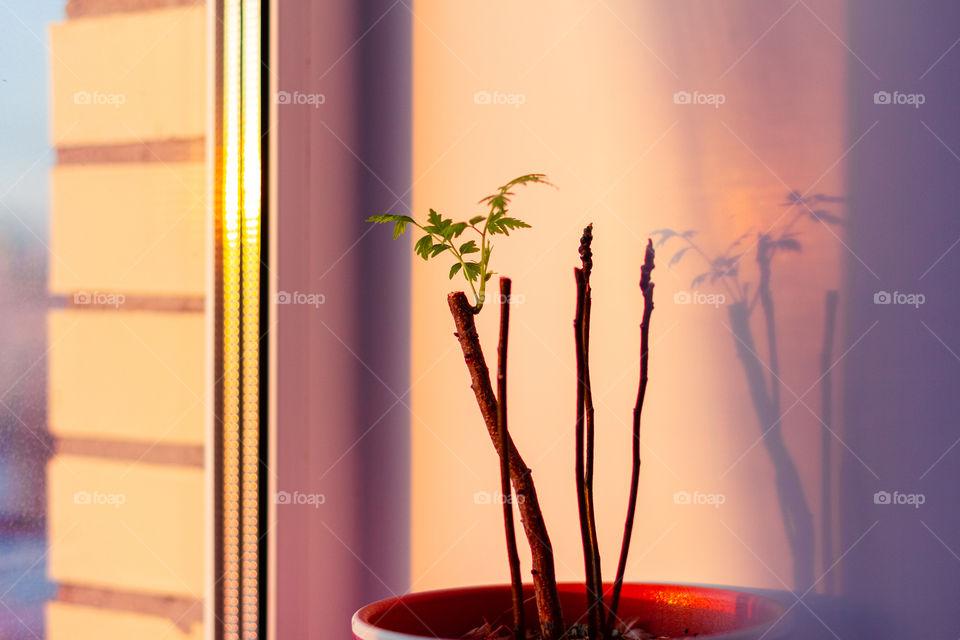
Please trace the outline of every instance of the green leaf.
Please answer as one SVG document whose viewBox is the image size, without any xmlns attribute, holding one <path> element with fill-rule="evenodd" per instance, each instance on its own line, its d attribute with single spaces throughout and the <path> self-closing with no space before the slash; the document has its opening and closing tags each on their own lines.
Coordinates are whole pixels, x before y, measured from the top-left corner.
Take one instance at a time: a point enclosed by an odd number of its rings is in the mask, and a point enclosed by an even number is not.
<svg viewBox="0 0 960 640">
<path fill-rule="evenodd" d="M 397 239 L 402 236 L 405 231 L 408 222 L 401 220 L 396 222 L 394 227 L 393 234 L 393 239 Z"/>
<path fill-rule="evenodd" d="M 510 190 L 512 187 L 529 183 L 537 183 L 550 184 L 547 180 L 545 174 L 527 174 L 518 177 L 499 187 L 498 192 L 483 199 L 479 202 L 488 204 L 493 209 L 504 213 L 509 202 L 509 196 L 514 195 Z"/>
<path fill-rule="evenodd" d="M 411 223 L 415 221 L 409 216 L 393 214 L 382 214 L 369 217 L 366 222 L 376 223 L 397 222 Z"/>
<path fill-rule="evenodd" d="M 440 233 L 441 237 L 446 241 L 450 241 L 453 237 L 455 233 L 455 230 L 454 226 L 450 224 L 450 221 L 446 221 L 446 223 L 441 226 Z"/>
<path fill-rule="evenodd" d="M 537 173 L 532 174 L 526 174 L 512 180 L 502 187 L 500 188 L 505 191 L 514 186 L 521 185 L 532 182 L 550 184 L 547 180 L 545 174 Z"/>
<path fill-rule="evenodd" d="M 488 197 L 487 201 L 491 208 L 501 213 L 501 214 L 505 211 L 508 200 L 503 192 Z"/>
<path fill-rule="evenodd" d="M 414 249 L 416 253 L 426 260 L 430 257 L 429 253 L 433 245 L 431 235 L 425 235 L 416 243 Z"/>
<path fill-rule="evenodd" d="M 475 262 L 466 262 L 464 266 L 468 277 L 470 281 L 476 281 L 480 277 L 481 273 L 481 268 L 479 264 Z"/>
<path fill-rule="evenodd" d="M 498 233 L 502 233 L 505 235 L 509 235 L 509 231 L 513 229 L 524 228 L 530 228 L 530 225 L 517 218 L 503 217 L 498 220 Z"/>
<path fill-rule="evenodd" d="M 470 283 L 481 282 L 481 286 L 490 280 L 495 272 L 489 269 L 492 247 L 484 242 L 479 247 L 476 240 L 461 243 L 458 251 L 453 241 L 458 238 L 468 229 L 478 230 L 486 241 L 486 233 L 509 235 L 510 231 L 521 228 L 530 228 L 529 224 L 517 218 L 507 217 L 507 211 L 513 196 L 512 188 L 530 183 L 550 184 L 544 174 L 524 174 L 497 188 L 493 194 L 483 198 L 480 202 L 490 207 L 489 214 L 470 217 L 466 222 L 456 222 L 451 218 L 447 218 L 430 208 L 424 225 L 407 215 L 393 214 L 378 214 L 366 219 L 371 223 L 393 223 L 393 239 L 399 239 L 411 224 L 426 232 L 414 245 L 415 254 L 426 260 L 436 257 L 448 250 L 460 257 L 479 253 L 477 261 L 456 263 L 451 266 L 448 276 L 451 280 L 458 273 L 462 273 Z M 781 248 L 789 250 L 790 241 L 786 240 Z M 478 307 L 484 302 L 481 298 L 477 303 Z M 478 229 L 477 224 L 484 224 Z"/>
</svg>

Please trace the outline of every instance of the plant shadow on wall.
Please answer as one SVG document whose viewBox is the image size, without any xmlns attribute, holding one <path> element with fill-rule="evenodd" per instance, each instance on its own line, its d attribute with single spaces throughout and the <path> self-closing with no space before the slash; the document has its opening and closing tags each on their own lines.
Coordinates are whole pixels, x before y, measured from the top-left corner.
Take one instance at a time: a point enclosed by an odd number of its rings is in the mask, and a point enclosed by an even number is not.
<svg viewBox="0 0 960 640">
<path fill-rule="evenodd" d="M 698 258 L 708 269 L 694 277 L 690 285 L 692 291 L 703 282 L 718 288 L 733 301 L 727 308 L 730 330 L 760 428 L 762 441 L 773 465 L 780 511 L 792 557 L 794 588 L 804 590 L 814 586 L 815 552 L 814 520 L 795 461 L 784 441 L 780 349 L 773 282 L 773 268 L 783 254 L 802 252 L 799 225 L 840 226 L 843 219 L 826 209 L 844 201 L 842 197 L 821 194 L 805 195 L 792 190 L 781 205 L 790 209 L 765 231 L 744 233 L 732 241 L 720 253 L 711 253 L 696 239 L 696 230 L 677 231 L 667 228 L 652 231 L 658 246 L 682 244 L 667 263 L 670 268 L 689 256 Z M 831 417 L 832 398 L 830 375 L 838 300 L 837 290 L 826 290 L 824 298 L 824 330 L 821 355 L 821 517 L 820 536 L 824 569 L 833 561 L 831 501 L 833 491 L 831 449 L 832 432 Z M 766 343 L 766 361 L 759 355 L 751 319 L 759 307 Z M 744 278 L 741 265 L 751 258 L 756 264 L 756 284 Z M 696 293 L 677 292 L 675 302 L 688 303 Z"/>
<path fill-rule="evenodd" d="M 644 305 L 640 329 L 639 380 L 631 433 L 630 491 L 615 579 L 609 584 L 602 580 L 594 501 L 595 422 L 589 356 L 592 297 L 591 287 L 593 224 L 584 229 L 578 250 L 581 266 L 573 269 L 576 299 L 573 327 L 577 371 L 575 429 L 575 481 L 586 584 L 557 584 L 555 573 L 554 554 L 530 469 L 526 466 L 509 433 L 507 417 L 507 351 L 512 287 L 510 278 L 500 277 L 500 320 L 495 393 L 474 319 L 488 299 L 486 285 L 495 273 L 490 266 L 494 238 L 531 225 L 507 214 L 515 188 L 532 184 L 549 184 L 543 174 L 527 174 L 510 181 L 479 202 L 488 212 L 459 222 L 430 210 L 424 223 L 404 215 L 386 214 L 370 217 L 369 222 L 393 225 L 393 238 L 400 238 L 409 227 L 423 231 L 413 250 L 426 261 L 442 255 L 453 258 L 448 277 L 463 276 L 473 297 L 471 301 L 462 290 L 449 293 L 447 300 L 479 410 L 499 459 L 504 528 L 511 579 L 509 588 L 492 587 L 478 590 L 416 594 L 408 600 L 402 596 L 366 606 L 354 615 L 354 635 L 365 640 L 438 637 L 437 624 L 443 637 L 482 640 L 645 639 L 675 637 L 713 637 L 733 631 L 765 632 L 783 613 L 781 605 L 751 594 L 691 586 L 630 584 L 623 582 L 637 505 L 640 464 L 640 422 L 648 381 L 649 348 L 654 286 L 651 278 L 655 255 L 652 239 L 646 243 L 639 285 Z M 532 588 L 523 586 L 512 513 L 516 504 L 531 553 Z M 391 618 L 394 609 L 406 610 Z"/>
</svg>

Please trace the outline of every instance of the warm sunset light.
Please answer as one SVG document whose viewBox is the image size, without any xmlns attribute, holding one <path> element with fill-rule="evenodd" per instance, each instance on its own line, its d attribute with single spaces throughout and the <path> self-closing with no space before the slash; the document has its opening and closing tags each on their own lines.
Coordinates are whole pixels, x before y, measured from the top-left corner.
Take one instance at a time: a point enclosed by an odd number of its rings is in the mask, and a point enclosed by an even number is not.
<svg viewBox="0 0 960 640">
<path fill-rule="evenodd" d="M 0 640 L 773 640 L 882 640 L 960 637 L 960 507 L 960 293 L 960 2 L 956 0 L 482 0 L 0 0 Z"/>
</svg>

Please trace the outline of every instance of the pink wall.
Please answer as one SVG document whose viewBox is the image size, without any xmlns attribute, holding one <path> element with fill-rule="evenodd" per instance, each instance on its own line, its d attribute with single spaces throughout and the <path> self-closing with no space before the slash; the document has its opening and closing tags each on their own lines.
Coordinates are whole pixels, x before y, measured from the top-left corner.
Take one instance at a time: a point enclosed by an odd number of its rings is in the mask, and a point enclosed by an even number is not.
<svg viewBox="0 0 960 640">
<path fill-rule="evenodd" d="M 636 388 L 640 299 L 637 283 L 645 238 L 656 228 L 697 229 L 704 247 L 719 250 L 743 232 L 764 231 L 788 210 L 780 205 L 789 189 L 842 195 L 845 142 L 843 91 L 847 52 L 832 32 L 844 31 L 844 13 L 836 3 L 743 2 L 654 4 L 625 2 L 509 5 L 505 2 L 463 5 L 423 0 L 414 5 L 414 210 L 472 216 L 478 199 L 517 174 L 546 172 L 560 190 L 532 187 L 517 194 L 515 212 L 535 226 L 496 244 L 495 269 L 514 278 L 514 291 L 525 298 L 513 313 L 511 404 L 514 438 L 534 471 L 563 580 L 583 576 L 573 478 L 574 360 L 572 334 L 574 264 L 580 231 L 587 222 L 595 222 L 593 379 L 597 396 L 599 528 L 606 577 L 613 574 L 629 478 L 629 424 Z M 691 255 L 669 270 L 674 244 L 659 252 L 650 385 L 644 423 L 640 510 L 628 578 L 706 582 L 780 588 L 793 584 L 791 559 L 782 524 L 772 469 L 737 356 L 726 306 L 678 305 L 672 299 L 701 270 Z M 413 508 L 412 585 L 414 589 L 507 580 L 498 510 L 474 503 L 474 493 L 497 487 L 497 462 L 477 412 L 445 302 L 448 267 L 413 259 Z M 804 253 L 783 256 L 775 272 L 784 384 L 805 399 L 785 414 L 783 435 L 800 471 L 804 490 L 819 524 L 819 388 L 824 289 L 837 286 L 841 242 L 815 225 L 801 225 Z M 725 495 L 721 508 L 676 505 L 672 495 L 679 490 Z M 674 104 L 677 91 L 724 94 L 720 107 Z M 490 309 L 478 319 L 489 358 L 494 358 L 496 312 Z M 477 104 L 476 92 L 514 95 L 513 104 Z M 746 280 L 757 281 L 753 253 L 741 264 Z M 785 387 L 784 409 L 796 401 Z M 723 291 L 700 284 L 701 292 Z"/>
</svg>

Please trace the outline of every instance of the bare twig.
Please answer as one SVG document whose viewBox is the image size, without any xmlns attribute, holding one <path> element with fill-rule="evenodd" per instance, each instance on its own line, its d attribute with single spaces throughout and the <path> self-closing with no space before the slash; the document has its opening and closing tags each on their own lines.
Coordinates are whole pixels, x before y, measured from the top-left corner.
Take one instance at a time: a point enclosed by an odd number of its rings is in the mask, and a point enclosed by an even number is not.
<svg viewBox="0 0 960 640">
<path fill-rule="evenodd" d="M 525 464 L 508 432 L 506 438 L 510 475 L 516 496 L 522 524 L 531 550 L 533 579 L 541 636 L 541 640 L 556 640 L 565 632 L 556 581 L 553 551 L 529 468 Z M 503 450 L 498 425 L 498 404 L 492 388 L 488 370 L 478 337 L 472 308 L 463 291 L 448 294 L 448 304 L 456 326 L 456 332 L 471 379 L 471 385 L 490 437 L 499 456 Z"/>
<path fill-rule="evenodd" d="M 585 475 L 585 394 L 584 333 L 583 329 L 586 293 L 586 283 L 582 269 L 576 268 L 574 272 L 576 284 L 576 308 L 574 322 L 577 379 L 576 384 L 575 457 L 575 476 L 578 511 L 586 579 L 587 616 L 588 636 L 591 640 L 597 639 L 598 627 L 595 587 L 595 567 L 593 559 L 593 548 L 589 527 Z"/>
<path fill-rule="evenodd" d="M 590 619 L 595 627 L 599 638 L 605 638 L 605 617 L 601 563 L 597 531 L 594 495 L 595 417 L 590 370 L 590 328 L 592 301 L 590 279 L 593 264 L 592 251 L 593 225 L 589 224 L 584 230 L 580 241 L 579 254 L 581 258 L 584 284 L 582 316 L 582 359 L 583 367 L 582 376 L 584 387 L 583 397 L 585 420 L 585 459 L 583 480 L 586 522 L 586 529 L 589 540 L 590 550 L 588 557 L 591 564 L 587 587 Z"/>
<path fill-rule="evenodd" d="M 507 410 L 507 367 L 511 282 L 510 278 L 500 277 L 500 294 L 501 298 L 497 380 L 498 416 L 500 451 L 501 494 L 503 498 L 503 515 L 510 573 L 514 625 L 513 629 L 515 640 L 526 640 L 522 579 L 513 518 L 513 503 L 510 480 Z"/>
<path fill-rule="evenodd" d="M 655 266 L 654 262 L 655 254 L 652 241 L 648 240 L 644 263 L 641 270 L 640 288 L 642 292 L 644 301 L 642 321 L 640 326 L 641 338 L 640 374 L 637 398 L 633 414 L 632 437 L 632 469 L 629 501 L 616 577 L 614 584 L 608 620 L 610 632 L 616 619 L 635 516 L 641 460 L 640 455 L 640 430 L 642 409 L 648 380 L 649 346 L 649 338 L 650 320 L 654 306 L 653 299 L 654 283 L 651 282 L 651 274 Z"/>
</svg>

